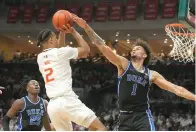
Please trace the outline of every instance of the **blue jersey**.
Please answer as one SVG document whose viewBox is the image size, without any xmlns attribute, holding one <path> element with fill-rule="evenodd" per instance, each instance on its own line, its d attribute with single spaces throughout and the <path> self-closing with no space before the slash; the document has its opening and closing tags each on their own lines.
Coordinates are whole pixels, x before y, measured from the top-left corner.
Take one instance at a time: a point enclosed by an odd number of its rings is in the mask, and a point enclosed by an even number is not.
<svg viewBox="0 0 196 132">
<path fill-rule="evenodd" d="M 144 111 L 150 108 L 149 103 L 148 93 L 150 89 L 150 82 L 149 73 L 150 73 L 148 68 L 144 67 L 144 72 L 142 73 L 137 71 L 133 66 L 131 62 L 129 62 L 129 64 L 125 72 L 119 77 L 118 78 L 118 99 L 119 109 L 122 111 Z"/>
<path fill-rule="evenodd" d="M 46 115 L 46 110 L 44 102 L 44 101 L 40 96 L 38 102 L 36 103 L 31 102 L 31 100 L 27 97 L 29 96 L 27 96 L 23 97 L 23 98 L 25 102 L 25 105 L 23 109 L 22 110 L 18 112 L 18 118 L 17 122 L 18 126 L 17 130 L 20 131 L 41 131 L 41 130 L 43 126 L 43 122 L 42 122 L 44 115 L 45 113 Z"/>
</svg>

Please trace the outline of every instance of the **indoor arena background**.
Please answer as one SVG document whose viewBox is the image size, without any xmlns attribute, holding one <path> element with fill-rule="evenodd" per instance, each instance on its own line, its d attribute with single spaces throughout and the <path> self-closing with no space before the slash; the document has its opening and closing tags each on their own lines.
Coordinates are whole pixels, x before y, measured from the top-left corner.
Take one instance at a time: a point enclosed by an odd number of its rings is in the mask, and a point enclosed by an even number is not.
<svg viewBox="0 0 196 132">
<path fill-rule="evenodd" d="M 137 38 L 141 38 L 147 41 L 152 50 L 153 56 L 149 68 L 157 71 L 163 75 L 166 79 L 178 85 L 180 85 L 195 93 L 195 63 L 180 63 L 171 59 L 168 55 L 172 48 L 173 44 L 172 40 L 167 36 L 164 28 L 166 24 L 173 23 L 179 23 L 178 18 L 178 14 L 179 0 L 0 0 L 0 86 L 4 86 L 3 94 L 0 97 L 0 128 L 2 131 L 1 120 L 11 105 L 14 100 L 18 98 L 21 80 L 28 78 L 35 79 L 40 82 L 41 90 L 40 96 L 47 99 L 43 81 L 36 62 L 36 57 L 40 50 L 36 45 L 36 37 L 39 31 L 46 28 L 53 29 L 51 19 L 53 13 L 60 9 L 65 9 L 77 14 L 88 22 L 92 27 L 105 41 L 113 50 L 124 57 L 129 58 L 133 43 Z M 91 52 L 87 59 L 71 60 L 71 64 L 73 72 L 73 86 L 74 90 L 80 98 L 88 107 L 92 109 L 109 130 L 116 130 L 118 114 L 117 105 L 117 69 L 103 57 L 94 45 L 90 41 L 87 36 L 80 28 L 76 28 L 83 36 L 90 46 Z M 162 131 L 169 130 L 195 130 L 195 103 L 179 97 L 171 93 L 162 90 L 153 84 L 150 93 L 150 102 L 156 129 Z M 69 34 L 65 40 L 68 45 L 76 48 L 77 44 Z M 16 130 L 16 119 L 13 119 L 10 123 L 11 130 Z M 86 130 L 82 126 L 74 125 L 74 130 Z"/>
</svg>

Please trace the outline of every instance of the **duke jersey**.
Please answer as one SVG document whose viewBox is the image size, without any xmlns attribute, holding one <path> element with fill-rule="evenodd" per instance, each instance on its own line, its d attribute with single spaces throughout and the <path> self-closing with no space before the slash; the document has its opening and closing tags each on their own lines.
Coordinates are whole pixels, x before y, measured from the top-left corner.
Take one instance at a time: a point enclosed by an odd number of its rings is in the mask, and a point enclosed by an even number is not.
<svg viewBox="0 0 196 132">
<path fill-rule="evenodd" d="M 45 50 L 41 53 L 39 54 L 37 58 L 37 62 L 39 66 L 39 69 L 43 77 L 45 82 L 46 92 L 48 97 L 51 98 L 52 98 L 64 95 L 71 95 L 75 94 L 72 89 L 72 73 L 70 63 L 70 59 L 76 59 L 78 56 L 78 52 L 77 48 L 67 47 L 63 47 L 61 48 L 50 48 Z"/>
<path fill-rule="evenodd" d="M 149 101 L 148 94 L 150 87 L 149 69 L 145 67 L 143 73 L 137 71 L 133 66 L 131 62 L 129 62 L 129 64 L 125 72 L 119 77 L 118 78 L 118 93 L 119 99 L 118 97 L 119 109 L 122 111 L 144 111 L 150 108 L 148 101 Z"/>
<path fill-rule="evenodd" d="M 36 103 L 31 102 L 29 98 L 27 97 L 29 96 L 26 96 L 24 97 L 23 98 L 25 102 L 25 105 L 23 109 L 22 110 L 18 112 L 18 118 L 17 123 L 18 125 L 17 130 L 20 131 L 41 131 L 41 129 L 43 126 L 42 119 L 43 121 L 44 114 L 46 114 L 46 110 L 44 102 L 42 98 L 40 96 L 38 102 Z"/>
</svg>

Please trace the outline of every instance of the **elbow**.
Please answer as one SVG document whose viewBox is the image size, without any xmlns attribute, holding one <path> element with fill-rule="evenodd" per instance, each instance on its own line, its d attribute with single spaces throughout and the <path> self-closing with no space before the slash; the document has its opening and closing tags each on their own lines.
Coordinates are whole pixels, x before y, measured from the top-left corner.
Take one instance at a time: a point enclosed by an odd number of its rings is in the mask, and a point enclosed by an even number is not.
<svg viewBox="0 0 196 132">
<path fill-rule="evenodd" d="M 85 53 L 84 56 L 85 58 L 88 57 L 88 56 L 90 52 L 90 48 L 89 47 L 85 49 Z"/>
<path fill-rule="evenodd" d="M 89 56 L 90 50 L 89 51 L 85 50 L 85 52 L 78 58 L 87 58 Z"/>
</svg>

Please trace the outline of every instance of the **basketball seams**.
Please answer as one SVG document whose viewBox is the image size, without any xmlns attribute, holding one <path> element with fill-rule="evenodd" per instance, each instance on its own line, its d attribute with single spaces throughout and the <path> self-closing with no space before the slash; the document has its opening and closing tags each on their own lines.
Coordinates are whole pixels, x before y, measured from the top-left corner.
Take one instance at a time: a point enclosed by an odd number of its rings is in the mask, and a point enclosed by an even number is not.
<svg viewBox="0 0 196 132">
<path fill-rule="evenodd" d="M 67 15 L 63 12 L 62 12 L 65 16 L 67 18 L 64 18 L 68 20 L 67 17 Z M 71 24 L 68 22 L 71 20 L 67 21 L 67 23 Z"/>
<path fill-rule="evenodd" d="M 69 12 L 65 10 L 61 10 L 59 11 L 58 11 L 54 14 L 53 19 L 53 24 L 56 29 L 59 30 L 59 28 L 62 28 L 62 26 L 68 24 L 68 22 L 71 26 L 72 24 L 71 18 L 72 20 L 72 18 Z"/>
</svg>

